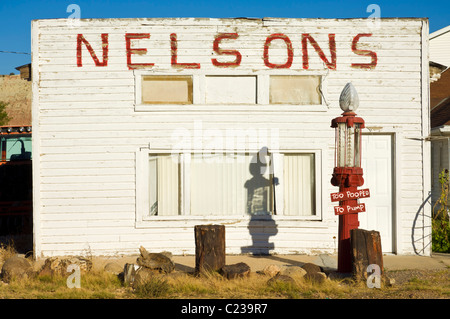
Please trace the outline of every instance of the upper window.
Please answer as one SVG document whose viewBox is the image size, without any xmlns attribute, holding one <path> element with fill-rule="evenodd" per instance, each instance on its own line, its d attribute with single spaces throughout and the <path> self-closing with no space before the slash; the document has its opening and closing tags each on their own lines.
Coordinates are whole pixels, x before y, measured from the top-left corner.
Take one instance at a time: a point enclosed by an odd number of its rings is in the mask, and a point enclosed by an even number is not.
<svg viewBox="0 0 450 319">
<path fill-rule="evenodd" d="M 257 101 L 257 80 L 256 76 L 205 76 L 206 83 L 205 88 L 205 104 L 255 104 Z"/>
<path fill-rule="evenodd" d="M 192 77 L 188 76 L 144 76 L 142 80 L 142 103 L 149 104 L 192 104 L 193 101 L 192 96 Z"/>
<path fill-rule="evenodd" d="M 289 104 L 312 105 L 322 104 L 320 90 L 320 76 L 270 76 L 270 104 Z"/>
<path fill-rule="evenodd" d="M 136 77 L 136 107 L 136 111 L 172 110 L 190 110 L 222 110 L 226 109 L 244 110 L 291 110 L 326 111 L 326 106 L 324 102 L 324 92 L 326 86 L 322 75 L 271 75 L 265 74 L 211 75 L 196 74 L 186 75 L 150 75 L 143 73 L 138 73 L 144 71 L 136 71 Z"/>
</svg>

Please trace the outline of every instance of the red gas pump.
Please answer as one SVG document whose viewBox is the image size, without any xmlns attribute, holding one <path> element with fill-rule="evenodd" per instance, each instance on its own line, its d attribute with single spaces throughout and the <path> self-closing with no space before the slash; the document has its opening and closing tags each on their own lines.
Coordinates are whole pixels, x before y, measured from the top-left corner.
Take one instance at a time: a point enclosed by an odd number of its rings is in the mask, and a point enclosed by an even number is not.
<svg viewBox="0 0 450 319">
<path fill-rule="evenodd" d="M 356 115 L 355 111 L 359 105 L 359 99 L 356 90 L 352 84 L 348 83 L 344 88 L 340 97 L 340 107 L 344 111 L 343 115 L 332 120 L 331 127 L 335 129 L 335 165 L 331 181 L 331 185 L 339 187 L 339 193 L 335 193 L 331 194 L 331 201 L 339 201 L 339 206 L 335 207 L 335 213 L 339 218 L 338 266 L 338 272 L 343 273 L 348 273 L 352 271 L 350 230 L 359 228 L 358 213 L 365 211 L 365 205 L 359 203 L 359 198 L 369 197 L 370 194 L 368 189 L 358 191 L 357 187 L 364 185 L 363 172 L 361 165 L 361 131 L 364 127 L 364 120 Z"/>
</svg>

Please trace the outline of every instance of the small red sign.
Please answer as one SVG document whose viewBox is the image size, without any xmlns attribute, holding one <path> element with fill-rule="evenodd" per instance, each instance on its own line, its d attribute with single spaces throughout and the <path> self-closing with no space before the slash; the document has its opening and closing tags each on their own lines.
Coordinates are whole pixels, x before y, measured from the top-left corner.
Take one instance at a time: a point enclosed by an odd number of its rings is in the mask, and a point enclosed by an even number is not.
<svg viewBox="0 0 450 319">
<path fill-rule="evenodd" d="M 337 193 L 332 193 L 330 194 L 332 202 L 339 201 L 349 200 L 354 199 L 365 198 L 370 197 L 370 193 L 369 189 L 362 189 L 354 192 L 350 191 L 339 192 Z"/>
<path fill-rule="evenodd" d="M 362 203 L 355 206 L 346 205 L 342 206 L 338 206 L 334 207 L 335 215 L 341 215 L 348 214 L 365 212 L 365 204 Z"/>
</svg>

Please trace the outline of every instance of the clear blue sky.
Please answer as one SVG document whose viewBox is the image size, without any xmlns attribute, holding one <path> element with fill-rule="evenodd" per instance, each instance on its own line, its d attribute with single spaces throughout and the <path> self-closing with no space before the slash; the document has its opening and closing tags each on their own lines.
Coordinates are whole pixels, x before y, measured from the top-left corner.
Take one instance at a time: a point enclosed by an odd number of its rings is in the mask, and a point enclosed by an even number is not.
<svg viewBox="0 0 450 319">
<path fill-rule="evenodd" d="M 243 17 L 256 18 L 270 17 L 293 18 L 367 18 L 371 13 L 366 11 L 368 5 L 375 4 L 379 5 L 381 17 L 425 17 L 430 19 L 430 33 L 450 25 L 450 0 L 438 0 L 380 1 L 376 0 L 364 1 L 347 0 L 341 1 L 310 0 L 306 1 L 294 0 L 201 0 L 197 1 L 181 0 L 70 0 L 0 0 L 0 51 L 9 51 L 30 53 L 30 28 L 31 20 L 37 19 L 60 18 L 67 18 L 71 13 L 67 13 L 67 7 L 71 4 L 77 4 L 81 10 L 81 18 L 141 18 L 164 17 L 200 17 L 223 18 Z M 31 56 L 24 54 L 0 53 L 0 74 L 18 73 L 15 67 L 31 62 Z"/>
</svg>

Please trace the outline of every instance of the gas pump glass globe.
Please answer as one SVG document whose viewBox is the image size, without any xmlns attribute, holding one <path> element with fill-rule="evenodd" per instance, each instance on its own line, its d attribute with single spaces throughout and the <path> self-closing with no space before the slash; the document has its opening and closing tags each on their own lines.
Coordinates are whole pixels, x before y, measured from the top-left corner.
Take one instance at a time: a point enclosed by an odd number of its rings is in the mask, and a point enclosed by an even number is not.
<svg viewBox="0 0 450 319">
<path fill-rule="evenodd" d="M 341 93 L 339 101 L 340 107 L 344 112 L 354 112 L 359 106 L 359 98 L 356 90 L 352 83 L 347 83 Z"/>
</svg>

